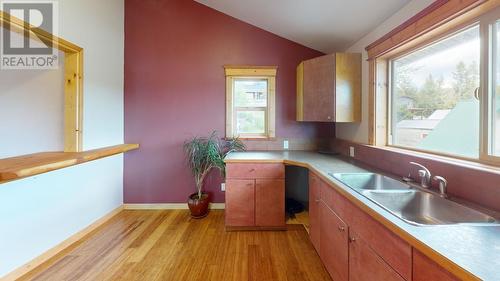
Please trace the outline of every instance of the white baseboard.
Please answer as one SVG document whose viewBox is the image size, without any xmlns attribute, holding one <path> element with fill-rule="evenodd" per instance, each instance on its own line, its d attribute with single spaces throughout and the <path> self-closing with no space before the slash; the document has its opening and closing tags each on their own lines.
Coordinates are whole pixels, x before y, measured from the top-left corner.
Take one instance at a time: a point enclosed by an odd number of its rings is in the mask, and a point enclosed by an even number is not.
<svg viewBox="0 0 500 281">
<path fill-rule="evenodd" d="M 188 207 L 187 203 L 162 203 L 158 204 L 124 204 L 124 209 L 129 210 L 179 210 L 188 209 Z M 211 203 L 209 208 L 212 209 L 225 209 L 225 203 Z"/>
<path fill-rule="evenodd" d="M 120 206 L 102 217 L 91 224 L 82 230 L 71 236 L 54 247 L 41 254 L 41 255 L 35 258 L 1 278 L 0 280 L 5 281 L 16 280 L 42 264 L 62 251 L 82 239 L 94 230 L 108 221 L 113 217 L 123 210 L 123 206 Z"/>
</svg>

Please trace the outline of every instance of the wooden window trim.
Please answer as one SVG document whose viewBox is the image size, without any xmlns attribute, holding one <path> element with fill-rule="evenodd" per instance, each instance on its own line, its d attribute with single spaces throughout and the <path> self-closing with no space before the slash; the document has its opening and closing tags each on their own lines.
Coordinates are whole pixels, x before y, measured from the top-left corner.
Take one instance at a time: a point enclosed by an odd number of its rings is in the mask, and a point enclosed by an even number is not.
<svg viewBox="0 0 500 281">
<path fill-rule="evenodd" d="M 25 36 L 25 31 L 28 31 L 32 38 L 36 38 L 45 43 L 50 43 L 58 50 L 64 52 L 65 59 L 64 64 L 64 94 L 65 98 L 64 105 L 64 152 L 78 152 L 82 151 L 83 106 L 83 48 L 61 38 L 55 36 L 39 28 L 37 28 L 5 12 L 0 11 L 0 26 L 10 28 L 10 30 Z"/>
<path fill-rule="evenodd" d="M 226 79 L 226 138 L 239 137 L 242 139 L 255 139 L 266 140 L 275 138 L 275 112 L 276 80 L 277 66 L 224 66 Z M 266 108 L 265 133 L 263 134 L 247 134 L 239 136 L 235 135 L 234 123 L 236 111 L 233 102 L 233 83 L 235 79 L 258 79 L 267 80 L 268 88 L 268 104 Z M 255 109 L 260 110 L 265 107 L 259 107 Z M 237 108 L 250 109 L 246 107 L 239 107 Z"/>
<path fill-rule="evenodd" d="M 498 165 L 500 161 L 499 157 L 487 155 L 484 147 L 485 139 L 484 132 L 481 132 L 480 151 L 479 159 L 460 157 L 409 148 L 405 148 L 389 145 L 387 137 L 390 121 L 389 115 L 391 110 L 387 107 L 385 112 L 377 111 L 381 96 L 388 96 L 390 78 L 389 74 L 390 60 L 423 47 L 445 36 L 478 22 L 481 16 L 499 7 L 500 2 L 496 1 L 469 0 L 465 1 L 455 0 L 442 1 L 438 0 L 418 14 L 367 47 L 369 68 L 369 86 L 368 101 L 369 105 L 368 132 L 368 145 L 385 146 L 413 151 L 445 156 L 468 161 Z M 380 70 L 381 65 L 385 65 L 385 73 Z M 381 114 L 386 120 L 381 125 Z M 485 90 L 485 85 L 480 86 Z M 386 131 L 380 134 L 380 130 Z M 381 135 L 387 136 L 382 139 Z M 481 128 L 485 127 L 481 123 Z"/>
<path fill-rule="evenodd" d="M 447 23 L 471 11 L 482 13 L 492 9 L 498 5 L 497 1 L 477 0 L 436 0 L 435 2 L 411 18 L 365 48 L 368 53 L 368 59 L 374 59 L 380 57 L 395 49 L 404 45 L 413 40 L 418 40 L 423 35 L 446 24 Z"/>
</svg>

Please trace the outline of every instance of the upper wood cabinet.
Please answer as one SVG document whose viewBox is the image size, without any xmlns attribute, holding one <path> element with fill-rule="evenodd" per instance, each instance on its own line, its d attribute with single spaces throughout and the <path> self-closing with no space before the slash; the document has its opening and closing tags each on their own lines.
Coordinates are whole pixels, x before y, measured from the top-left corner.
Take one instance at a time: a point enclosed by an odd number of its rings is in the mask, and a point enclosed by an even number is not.
<svg viewBox="0 0 500 281">
<path fill-rule="evenodd" d="M 297 67 L 297 121 L 336 122 L 361 122 L 361 54 L 355 53 L 335 53 L 304 61 Z"/>
</svg>

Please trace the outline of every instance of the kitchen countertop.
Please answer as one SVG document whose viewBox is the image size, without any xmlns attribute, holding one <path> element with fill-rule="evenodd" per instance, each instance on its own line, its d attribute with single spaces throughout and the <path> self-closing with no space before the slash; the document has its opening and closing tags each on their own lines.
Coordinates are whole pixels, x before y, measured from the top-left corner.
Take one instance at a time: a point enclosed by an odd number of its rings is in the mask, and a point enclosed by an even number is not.
<svg viewBox="0 0 500 281">
<path fill-rule="evenodd" d="M 308 168 L 320 176 L 334 188 L 373 217 L 398 235 L 412 246 L 425 254 L 443 267 L 450 271 L 457 272 L 459 276 L 468 280 L 500 280 L 500 225 L 483 226 L 467 225 L 442 225 L 416 226 L 405 222 L 339 181 L 328 175 L 328 173 L 357 172 L 373 172 L 373 170 L 364 166 L 356 164 L 348 159 L 343 157 L 312 152 L 292 151 L 275 151 L 271 152 L 232 152 L 226 158 L 225 163 L 238 162 L 281 163 L 300 166 Z"/>
</svg>

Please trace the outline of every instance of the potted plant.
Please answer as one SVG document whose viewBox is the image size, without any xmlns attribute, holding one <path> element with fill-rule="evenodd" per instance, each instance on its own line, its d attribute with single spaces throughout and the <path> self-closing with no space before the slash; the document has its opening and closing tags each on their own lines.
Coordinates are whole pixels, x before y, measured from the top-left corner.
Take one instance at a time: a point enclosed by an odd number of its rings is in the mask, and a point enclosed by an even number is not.
<svg viewBox="0 0 500 281">
<path fill-rule="evenodd" d="M 225 166 L 224 159 L 229 152 L 236 151 L 241 151 L 245 149 L 244 145 L 238 138 L 220 139 L 216 131 L 215 131 L 208 137 L 195 137 L 189 140 L 184 143 L 184 149 L 186 153 L 188 165 L 194 177 L 196 186 L 197 192 L 190 195 L 188 199 L 188 204 L 192 218 L 203 218 L 208 214 L 209 200 L 209 195 L 203 192 L 203 187 L 205 178 L 213 168 L 218 169 L 223 177 L 225 178 Z"/>
</svg>

